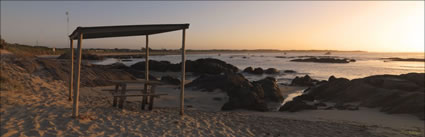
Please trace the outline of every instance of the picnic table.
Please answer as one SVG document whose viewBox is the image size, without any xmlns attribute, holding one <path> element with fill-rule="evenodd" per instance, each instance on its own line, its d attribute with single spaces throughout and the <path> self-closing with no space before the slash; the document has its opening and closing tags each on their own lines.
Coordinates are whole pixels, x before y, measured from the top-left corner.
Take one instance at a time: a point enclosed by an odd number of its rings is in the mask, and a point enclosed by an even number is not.
<svg viewBox="0 0 425 137">
<path fill-rule="evenodd" d="M 165 84 L 159 81 L 151 80 L 148 81 L 144 80 L 109 80 L 115 84 L 115 89 L 103 89 L 103 91 L 108 91 L 112 92 L 113 98 L 113 107 L 116 107 L 118 103 L 118 107 L 122 109 L 125 101 L 127 97 L 133 97 L 142 96 L 142 100 L 141 109 L 143 110 L 145 109 L 145 105 L 148 104 L 149 105 L 148 110 L 152 110 L 154 102 L 154 98 L 156 97 L 160 97 L 162 95 L 168 95 L 166 94 L 157 94 L 156 95 L 155 90 L 158 85 L 162 85 Z M 144 84 L 144 89 L 127 89 L 127 84 Z M 127 91 L 141 91 L 141 93 L 137 94 L 128 94 Z M 118 98 L 120 99 L 119 102 L 118 102 Z"/>
</svg>

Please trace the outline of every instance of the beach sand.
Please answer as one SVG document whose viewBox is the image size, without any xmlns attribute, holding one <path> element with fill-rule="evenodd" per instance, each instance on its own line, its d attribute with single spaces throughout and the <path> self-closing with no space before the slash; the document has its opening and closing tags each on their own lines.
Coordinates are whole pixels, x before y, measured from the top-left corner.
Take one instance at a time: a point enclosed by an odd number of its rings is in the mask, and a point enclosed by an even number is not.
<svg viewBox="0 0 425 137">
<path fill-rule="evenodd" d="M 185 116 L 180 116 L 178 112 L 180 90 L 175 86 L 166 86 L 158 87 L 157 93 L 167 93 L 167 96 L 162 96 L 155 100 L 154 111 L 140 111 L 140 98 L 129 98 L 125 104 L 124 109 L 112 108 L 112 98 L 109 92 L 100 91 L 101 89 L 110 87 L 82 87 L 80 93 L 80 117 L 76 119 L 71 118 L 72 102 L 68 100 L 68 89 L 65 82 L 41 77 L 44 73 L 36 74 L 28 74 L 23 68 L 9 66 L 1 68 L 3 72 L 9 72 L 7 75 L 24 86 L 15 90 L 0 90 L 1 105 L 0 110 L 1 136 L 7 137 L 12 136 L 291 136 L 336 136 L 341 137 L 396 136 L 424 136 L 423 121 L 412 116 L 400 115 L 391 115 L 379 112 L 373 109 L 366 109 L 362 108 L 358 111 L 340 111 L 334 110 L 324 111 L 320 110 L 312 111 L 304 111 L 295 113 L 281 112 L 257 112 L 242 110 L 237 110 L 224 112 L 219 110 L 227 99 L 227 95 L 219 91 L 209 92 L 202 92 L 191 89 L 186 89 L 185 100 Z M 282 89 L 289 94 L 293 90 L 298 90 L 298 88 L 288 87 Z M 133 88 L 142 88 L 136 85 L 129 85 Z"/>
<path fill-rule="evenodd" d="M 62 81 L 45 81 L 32 76 L 34 91 L 1 91 L 1 130 L 2 136 L 363 136 L 394 136 L 423 135 L 423 129 L 412 129 L 408 130 L 395 127 L 387 127 L 368 121 L 349 122 L 347 119 L 354 118 L 345 114 L 356 115 L 365 111 L 336 113 L 332 111 L 308 111 L 296 113 L 239 111 L 225 112 L 218 111 L 223 101 L 212 100 L 213 97 L 225 97 L 223 93 L 191 91 L 186 91 L 186 106 L 191 104 L 193 108 L 186 108 L 184 117 L 178 114 L 178 99 L 179 90 L 174 87 L 159 87 L 158 92 L 170 93 L 169 95 L 156 99 L 154 111 L 141 111 L 136 97 L 125 103 L 124 109 L 113 108 L 111 104 L 112 98 L 108 93 L 99 90 L 106 87 L 85 88 L 81 89 L 80 119 L 71 118 L 72 103 L 67 100 L 67 90 Z M 373 117 L 389 116 L 378 120 L 395 120 L 392 118 L 409 118 L 407 117 L 398 117 L 376 112 Z M 346 119 L 332 120 L 336 114 Z M 415 123 L 424 121 L 399 121 Z"/>
</svg>

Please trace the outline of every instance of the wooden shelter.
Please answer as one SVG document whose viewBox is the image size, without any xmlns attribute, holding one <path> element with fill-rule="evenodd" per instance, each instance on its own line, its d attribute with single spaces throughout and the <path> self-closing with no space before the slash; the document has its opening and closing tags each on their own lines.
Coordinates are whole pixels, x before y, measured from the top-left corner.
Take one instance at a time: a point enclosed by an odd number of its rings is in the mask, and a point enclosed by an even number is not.
<svg viewBox="0 0 425 137">
<path fill-rule="evenodd" d="M 184 94 L 185 72 L 185 31 L 189 28 L 189 24 L 155 24 L 151 25 L 134 25 L 112 26 L 83 27 L 77 27 L 69 37 L 70 39 L 71 61 L 71 67 L 69 89 L 69 100 L 73 100 L 73 106 L 72 117 L 78 117 L 79 113 L 78 111 L 79 105 L 80 74 L 81 67 L 82 47 L 82 40 L 85 39 L 105 38 L 112 37 L 137 36 L 142 35 L 146 36 L 145 64 L 146 62 L 145 75 L 146 81 L 149 81 L 149 35 L 174 31 L 182 30 L 182 43 L 181 52 L 182 58 L 181 67 L 181 83 L 180 106 L 180 114 L 183 115 L 184 113 Z M 73 40 L 78 40 L 78 42 L 76 63 L 74 66 L 74 53 Z"/>
</svg>

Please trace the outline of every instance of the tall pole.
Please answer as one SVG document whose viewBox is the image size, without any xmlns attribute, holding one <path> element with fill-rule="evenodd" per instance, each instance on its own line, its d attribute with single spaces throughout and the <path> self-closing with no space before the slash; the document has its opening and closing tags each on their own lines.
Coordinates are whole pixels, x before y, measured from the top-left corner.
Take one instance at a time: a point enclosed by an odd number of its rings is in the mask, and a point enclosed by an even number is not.
<svg viewBox="0 0 425 137">
<path fill-rule="evenodd" d="M 149 45 L 148 35 L 146 35 L 146 38 L 145 43 L 146 41 L 145 48 L 145 79 L 147 83 L 149 80 L 149 47 L 148 43 Z M 147 105 L 147 101 L 148 97 L 147 96 L 143 96 L 142 101 L 141 109 L 144 110 L 145 106 L 146 103 Z M 148 85 L 146 82 L 144 85 L 144 91 L 143 91 L 144 93 L 148 93 Z"/>
<path fill-rule="evenodd" d="M 80 34 L 78 41 L 78 45 L 77 54 L 78 52 L 77 59 L 76 70 L 74 82 L 74 95 L 73 106 L 73 110 L 72 117 L 77 118 L 79 114 L 78 109 L 79 111 L 79 97 L 80 79 L 81 62 L 82 52 L 82 44 L 83 34 Z"/>
<path fill-rule="evenodd" d="M 73 80 L 74 74 L 73 75 L 74 69 L 74 52 L 73 41 L 70 37 L 70 46 L 71 62 L 70 78 L 69 85 L 69 93 L 68 98 L 69 96 L 68 100 L 71 101 L 72 99 L 73 84 Z"/>
<path fill-rule="evenodd" d="M 146 40 L 145 49 L 146 47 L 145 54 L 145 77 L 146 81 L 149 81 L 149 47 L 148 42 L 149 44 L 148 35 L 146 35 L 146 39 L 145 42 Z"/>
<path fill-rule="evenodd" d="M 69 34 L 69 14 L 67 10 L 66 14 L 67 18 L 67 37 Z"/>
<path fill-rule="evenodd" d="M 182 67 L 181 71 L 182 71 L 181 82 L 181 86 L 180 103 L 180 115 L 184 115 L 184 93 L 185 77 L 185 59 L 186 61 L 185 56 L 185 30 L 187 29 L 183 29 L 182 34 L 182 46 L 181 50 L 182 56 L 181 68 Z"/>
</svg>

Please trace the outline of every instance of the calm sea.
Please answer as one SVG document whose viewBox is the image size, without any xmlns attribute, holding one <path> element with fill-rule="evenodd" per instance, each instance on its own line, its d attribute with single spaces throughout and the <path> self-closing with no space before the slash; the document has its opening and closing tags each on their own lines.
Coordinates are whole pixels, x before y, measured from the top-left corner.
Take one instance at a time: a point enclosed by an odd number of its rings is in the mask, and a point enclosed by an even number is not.
<svg viewBox="0 0 425 137">
<path fill-rule="evenodd" d="M 294 56 L 326 56 L 321 52 L 288 52 L 287 54 L 281 53 L 235 53 L 213 54 L 187 54 L 187 60 L 194 60 L 202 58 L 214 58 L 219 59 L 236 66 L 241 70 L 247 67 L 260 67 L 264 69 L 269 68 L 275 68 L 282 71 L 279 75 L 263 75 L 259 76 L 257 75 L 243 74 L 250 80 L 257 80 L 269 76 L 277 78 L 279 83 L 283 83 L 287 84 L 296 76 L 302 76 L 307 74 L 316 79 L 325 80 L 333 75 L 337 77 L 344 77 L 350 79 L 360 78 L 372 75 L 385 74 L 401 74 L 413 72 L 418 72 L 423 73 L 425 72 L 424 68 L 425 64 L 424 62 L 406 62 L 390 61 L 384 62 L 381 58 L 397 57 L 402 58 L 424 58 L 424 53 L 380 53 L 358 52 L 349 53 L 345 52 L 335 52 L 328 56 L 336 56 L 346 58 L 351 58 L 356 60 L 356 62 L 345 64 L 319 63 L 297 62 L 291 62 L 289 58 L 276 58 L 276 56 L 285 56 L 289 57 Z M 166 55 L 164 56 L 151 56 L 150 58 L 153 60 L 163 61 L 161 60 L 169 61 L 173 63 L 179 63 L 181 59 L 181 55 Z M 93 62 L 96 64 L 106 65 L 122 61 L 114 58 L 109 58 L 102 61 Z M 126 65 L 131 65 L 140 61 L 144 61 L 145 59 L 135 58 L 130 61 L 122 62 Z M 294 70 L 298 73 L 291 74 L 282 72 L 285 70 Z"/>
</svg>

